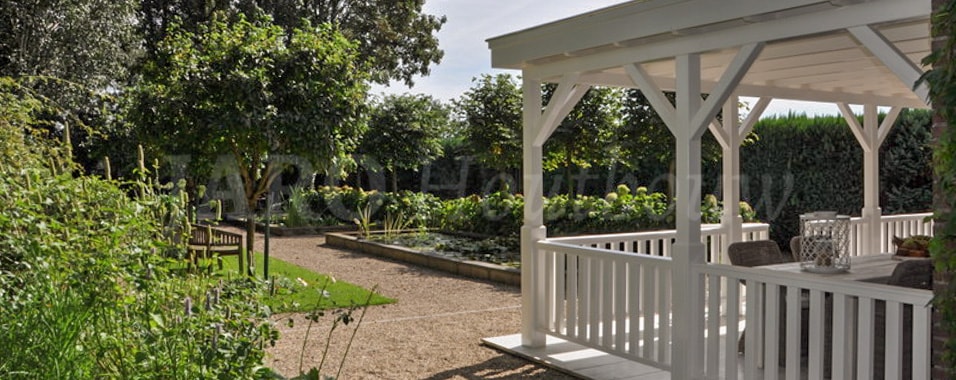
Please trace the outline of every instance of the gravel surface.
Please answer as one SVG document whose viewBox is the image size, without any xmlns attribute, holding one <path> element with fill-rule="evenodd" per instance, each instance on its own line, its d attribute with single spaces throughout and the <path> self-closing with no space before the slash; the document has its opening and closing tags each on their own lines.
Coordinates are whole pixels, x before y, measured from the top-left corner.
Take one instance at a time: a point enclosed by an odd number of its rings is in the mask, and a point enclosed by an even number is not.
<svg viewBox="0 0 956 380">
<path fill-rule="evenodd" d="M 393 304 L 369 307 L 346 356 L 339 379 L 575 379 L 567 374 L 522 360 L 484 346 L 480 342 L 481 338 L 513 334 L 520 330 L 520 293 L 518 288 L 470 279 L 355 252 L 326 247 L 324 236 L 304 237 L 273 237 L 270 241 L 270 256 L 368 288 L 377 286 L 380 293 L 398 301 Z M 275 347 L 270 349 L 266 365 L 286 376 L 293 376 L 299 373 L 301 354 L 303 371 L 320 365 L 333 317 L 326 315 L 310 328 L 304 314 L 284 314 L 275 317 L 282 336 Z M 339 326 L 333 334 L 322 371 L 323 375 L 336 375 L 355 322 L 348 326 Z M 261 234 L 256 239 L 257 251 L 261 251 L 263 239 Z"/>
</svg>

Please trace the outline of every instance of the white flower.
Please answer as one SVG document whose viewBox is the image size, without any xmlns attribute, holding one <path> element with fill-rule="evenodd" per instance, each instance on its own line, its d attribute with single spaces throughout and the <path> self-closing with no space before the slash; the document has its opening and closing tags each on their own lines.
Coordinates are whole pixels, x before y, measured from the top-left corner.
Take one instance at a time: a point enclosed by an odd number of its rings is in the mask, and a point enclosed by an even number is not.
<svg viewBox="0 0 956 380">
<path fill-rule="evenodd" d="M 306 281 L 298 277 L 295 279 L 304 287 L 308 287 L 309 285 Z"/>
</svg>

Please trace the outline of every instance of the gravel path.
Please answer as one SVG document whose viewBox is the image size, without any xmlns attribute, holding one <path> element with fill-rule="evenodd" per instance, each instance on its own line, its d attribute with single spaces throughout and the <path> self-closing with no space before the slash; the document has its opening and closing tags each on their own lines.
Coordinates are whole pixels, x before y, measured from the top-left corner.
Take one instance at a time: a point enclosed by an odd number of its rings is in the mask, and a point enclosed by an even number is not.
<svg viewBox="0 0 956 380">
<path fill-rule="evenodd" d="M 324 237 L 273 237 L 270 242 L 270 256 L 333 276 L 337 279 L 369 288 L 377 285 L 379 293 L 397 300 L 394 304 L 370 307 L 356 335 L 342 369 L 341 379 L 574 379 L 564 373 L 525 361 L 481 345 L 480 338 L 518 333 L 520 326 L 520 293 L 516 287 L 474 280 L 359 253 L 326 247 Z M 282 336 L 275 347 L 269 350 L 266 365 L 287 376 L 299 374 L 299 359 L 308 327 L 304 314 L 288 314 L 275 317 Z M 305 345 L 303 370 L 319 366 L 333 317 L 327 315 L 312 327 Z M 354 324 L 336 329 L 323 369 L 323 374 L 335 375 Z M 263 238 L 260 234 L 257 238 L 257 251 L 261 251 Z M 291 327 L 287 323 L 290 319 L 294 322 Z"/>
</svg>

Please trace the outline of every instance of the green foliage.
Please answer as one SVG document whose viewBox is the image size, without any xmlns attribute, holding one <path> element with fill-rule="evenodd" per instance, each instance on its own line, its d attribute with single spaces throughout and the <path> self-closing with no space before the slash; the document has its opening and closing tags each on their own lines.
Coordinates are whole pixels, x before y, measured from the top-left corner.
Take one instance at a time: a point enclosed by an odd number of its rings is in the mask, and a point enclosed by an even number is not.
<svg viewBox="0 0 956 380">
<path fill-rule="evenodd" d="M 809 118 L 804 115 L 764 118 L 754 127 L 760 141 L 741 148 L 742 199 L 753 205 L 758 218 L 771 224 L 771 239 L 784 244 L 799 233 L 799 215 L 811 211 L 830 210 L 849 215 L 859 215 L 863 203 L 862 172 L 862 150 L 843 118 L 834 116 Z M 929 204 L 929 153 L 928 114 L 924 111 L 911 110 L 903 112 L 881 148 L 881 204 L 885 213 L 924 212 Z"/>
<path fill-rule="evenodd" d="M 233 20 L 241 15 L 251 19 L 266 15 L 275 20 L 275 24 L 289 31 L 300 26 L 304 18 L 314 25 L 329 24 L 341 31 L 345 37 L 358 43 L 357 47 L 361 61 L 370 66 L 372 77 L 376 82 L 387 83 L 390 79 L 403 81 L 410 86 L 415 75 L 429 75 L 429 65 L 439 63 L 443 55 L 435 34 L 445 22 L 446 18 L 423 13 L 424 0 L 403 1 L 381 0 L 334 0 L 278 1 L 252 0 L 223 1 L 164 0 L 141 0 L 139 27 L 145 36 L 147 49 L 152 51 L 166 35 L 171 24 L 178 23 L 194 32 L 221 14 Z"/>
<path fill-rule="evenodd" d="M 31 90 L 37 98 L 49 100 L 48 111 L 36 115 L 38 119 L 50 122 L 46 132 L 58 135 L 70 131 L 76 161 L 90 170 L 110 147 L 106 142 L 119 102 L 113 95 L 129 81 L 131 68 L 140 55 L 140 41 L 134 25 L 138 0 L 66 0 L 61 1 L 4 1 L 0 7 L 0 76 L 10 76 Z M 69 130 L 63 130 L 63 125 L 69 125 Z"/>
<path fill-rule="evenodd" d="M 449 112 L 437 99 L 424 95 L 389 95 L 372 108 L 369 120 L 369 131 L 364 137 L 358 151 L 375 159 L 392 174 L 392 191 L 398 191 L 395 169 L 416 170 L 443 154 L 442 138 L 449 123 Z"/>
<path fill-rule="evenodd" d="M 511 75 L 501 74 L 494 76 L 486 74 L 472 80 L 476 84 L 461 96 L 455 103 L 466 128 L 466 141 L 468 141 L 468 153 L 476 157 L 478 162 L 497 171 L 505 171 L 512 168 L 517 168 L 521 166 L 522 138 L 522 98 L 519 86 Z"/>
<path fill-rule="evenodd" d="M 308 192 L 305 188 L 296 186 L 291 188 L 290 194 L 283 208 L 285 212 L 284 225 L 288 227 L 301 227 L 316 224 L 317 221 L 309 217 L 308 202 L 307 196 Z"/>
<path fill-rule="evenodd" d="M 191 164 L 207 167 L 220 155 L 232 156 L 242 180 L 245 203 L 240 209 L 247 211 L 247 246 L 254 246 L 254 214 L 260 198 L 285 168 L 274 156 L 300 156 L 318 170 L 327 171 L 351 159 L 347 153 L 356 147 L 364 129 L 363 117 L 367 75 L 364 67 L 357 65 L 357 48 L 329 25 L 314 27 L 306 23 L 288 32 L 266 18 L 251 22 L 240 16 L 235 22 L 214 21 L 193 33 L 175 26 L 157 48 L 156 58 L 146 64 L 143 83 L 136 89 L 131 115 L 145 140 L 168 153 L 191 154 Z"/>
<path fill-rule="evenodd" d="M 545 153 L 543 164 L 545 170 L 564 169 L 568 194 L 575 194 L 575 188 L 570 171 L 573 167 L 587 168 L 593 165 L 609 165 L 619 160 L 618 138 L 620 133 L 621 105 L 620 100 L 622 92 L 616 89 L 603 87 L 595 87 L 590 89 L 558 126 L 544 147 Z M 543 103 L 548 104 L 558 86 L 545 84 L 542 99 Z"/>
<path fill-rule="evenodd" d="M 880 171 L 880 203 L 884 214 L 896 214 L 921 211 L 925 211 L 932 202 L 932 154 L 931 113 L 923 110 L 904 110 L 900 115 L 896 124 L 890 132 L 881 148 L 880 155 L 881 164 Z"/>
<path fill-rule="evenodd" d="M 370 229 L 375 225 L 395 224 L 399 217 L 408 225 L 421 229 L 432 228 L 490 236 L 516 237 L 523 223 L 524 199 L 522 195 L 501 191 L 482 196 L 475 195 L 443 201 L 430 194 L 405 191 L 398 193 L 383 193 L 352 188 L 321 187 L 306 194 L 313 218 L 337 217 L 344 225 L 359 219 L 361 227 Z M 674 227 L 673 204 L 665 194 L 648 192 L 643 186 L 632 191 L 625 185 L 619 185 L 617 190 L 604 197 L 558 195 L 545 199 L 545 220 L 551 235 L 571 235 L 592 233 L 630 232 Z M 719 223 L 723 208 L 712 194 L 704 198 L 701 205 L 704 223 Z M 742 201 L 741 214 L 746 222 L 755 222 L 753 209 Z"/>
<path fill-rule="evenodd" d="M 953 63 L 956 57 L 956 1 L 933 1 L 932 28 L 933 43 L 931 54 L 923 59 L 923 64 L 932 67 L 920 80 L 927 82 L 929 89 L 929 97 L 934 109 L 934 120 L 940 126 L 934 126 L 935 146 L 933 155 L 934 181 L 934 196 L 933 200 L 935 225 L 934 238 L 929 247 L 936 271 L 940 273 L 947 285 L 934 287 L 934 305 L 940 317 L 939 324 L 946 338 L 944 351 L 941 355 L 945 367 L 951 374 L 956 373 L 956 282 L 952 281 L 956 268 L 956 215 L 952 208 L 956 203 L 956 122 L 956 67 Z"/>
<path fill-rule="evenodd" d="M 212 285 L 189 274 L 183 275 L 168 271 L 167 249 L 175 249 L 175 234 L 169 234 L 169 218 L 174 215 L 167 206 L 178 203 L 178 196 L 141 190 L 134 200 L 117 183 L 90 177 L 76 177 L 64 169 L 72 166 L 68 159 L 60 160 L 56 145 L 31 132 L 30 126 L 36 123 L 31 110 L 44 106 L 28 96 L 20 98 L 1 90 L 0 125 L 17 127 L 0 129 L 0 147 L 19 161 L 3 159 L 0 169 L 0 204 L 6 205 L 0 217 L 0 316 L 0 377 L 7 379 L 173 378 L 263 378 L 264 345 L 278 338 L 265 309 L 257 300 L 257 284 L 243 280 L 228 280 Z"/>
</svg>

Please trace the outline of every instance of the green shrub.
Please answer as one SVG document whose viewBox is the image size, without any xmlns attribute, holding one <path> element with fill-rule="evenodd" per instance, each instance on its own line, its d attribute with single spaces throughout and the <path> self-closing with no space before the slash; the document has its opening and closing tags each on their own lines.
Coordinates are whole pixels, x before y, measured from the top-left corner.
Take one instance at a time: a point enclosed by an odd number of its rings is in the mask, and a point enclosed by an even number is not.
<svg viewBox="0 0 956 380">
<path fill-rule="evenodd" d="M 276 338 L 276 332 L 257 298 L 256 284 L 243 279 L 227 280 L 211 288 L 194 275 L 169 272 L 168 252 L 178 250 L 176 219 L 185 215 L 180 196 L 155 193 L 136 183 L 123 190 L 116 182 L 72 174 L 73 166 L 54 146 L 45 146 L 41 135 L 31 133 L 31 112 L 11 113 L 0 105 L 0 147 L 12 156 L 0 157 L 0 204 L 5 205 L 0 217 L 0 330 L 0 379 L 180 378 L 204 379 L 265 377 L 262 365 L 265 345 Z M 11 101 L 0 90 L 0 103 Z M 138 194 L 136 200 L 127 195 L 130 191 Z"/>
</svg>

